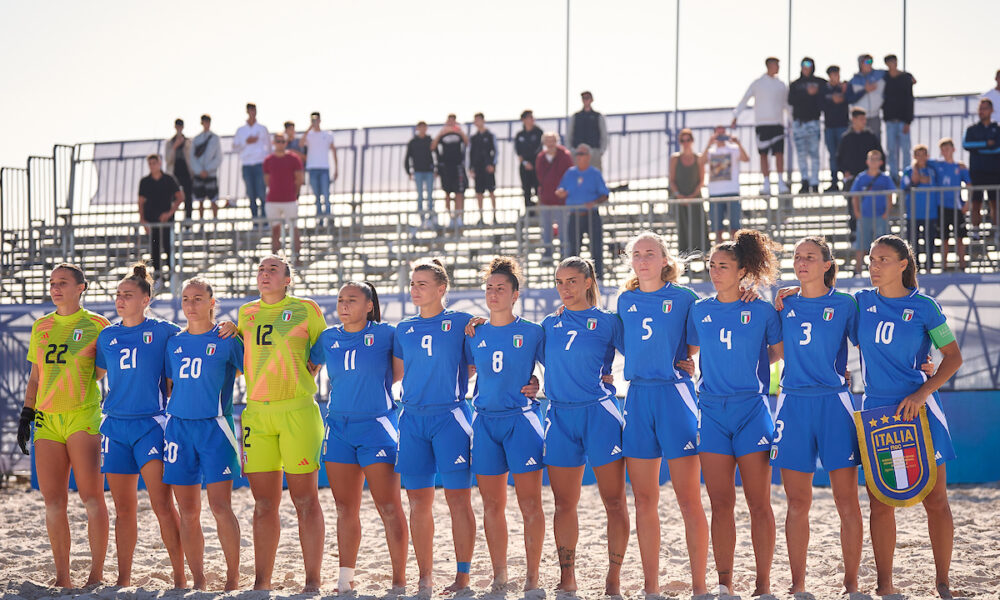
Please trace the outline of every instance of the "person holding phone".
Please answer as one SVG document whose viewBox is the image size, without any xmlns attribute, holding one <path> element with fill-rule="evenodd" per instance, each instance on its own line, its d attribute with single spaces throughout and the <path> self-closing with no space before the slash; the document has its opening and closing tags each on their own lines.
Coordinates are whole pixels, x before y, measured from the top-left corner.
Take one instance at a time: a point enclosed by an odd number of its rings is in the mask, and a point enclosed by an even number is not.
<svg viewBox="0 0 1000 600">
<path fill-rule="evenodd" d="M 749 162 L 749 156 L 738 139 L 728 134 L 725 126 L 716 126 L 713 134 L 703 154 L 708 168 L 708 188 L 710 197 L 736 197 L 740 196 L 739 179 L 741 162 Z M 717 244 L 722 242 L 723 222 L 728 218 L 730 238 L 741 227 L 741 202 L 737 200 L 710 202 L 710 214 L 711 226 Z"/>
</svg>

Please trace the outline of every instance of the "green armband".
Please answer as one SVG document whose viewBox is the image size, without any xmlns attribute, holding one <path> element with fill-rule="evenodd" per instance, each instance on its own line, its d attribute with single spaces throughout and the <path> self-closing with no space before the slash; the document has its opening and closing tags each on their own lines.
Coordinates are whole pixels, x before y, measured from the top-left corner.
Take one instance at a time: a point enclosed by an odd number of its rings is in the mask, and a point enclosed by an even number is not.
<svg viewBox="0 0 1000 600">
<path fill-rule="evenodd" d="M 929 335 L 936 348 L 940 348 L 956 341 L 956 339 L 946 322 L 941 324 L 941 325 L 929 331 Z"/>
</svg>

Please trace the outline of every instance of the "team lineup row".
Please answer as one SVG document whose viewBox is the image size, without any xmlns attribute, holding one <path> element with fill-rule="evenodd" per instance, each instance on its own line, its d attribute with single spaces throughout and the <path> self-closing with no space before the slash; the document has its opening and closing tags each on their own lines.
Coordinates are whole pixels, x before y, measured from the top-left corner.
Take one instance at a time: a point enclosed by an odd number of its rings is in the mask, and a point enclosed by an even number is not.
<svg viewBox="0 0 1000 600">
<path fill-rule="evenodd" d="M 845 592 L 857 592 L 863 532 L 856 471 L 861 461 L 846 370 L 848 346 L 858 346 L 864 366 L 864 407 L 895 406 L 897 417 L 910 421 L 925 405 L 940 474 L 924 502 L 935 559 L 937 591 L 948 598 L 953 528 L 945 484 L 944 462 L 954 457 L 948 426 L 936 392 L 961 366 L 961 353 L 937 303 L 917 290 L 914 257 L 906 242 L 892 235 L 876 239 L 869 253 L 872 288 L 848 296 L 833 288 L 837 268 L 825 239 L 807 237 L 796 244 L 793 265 L 800 286 L 780 291 L 772 307 L 754 291 L 777 280 L 777 260 L 767 235 L 743 229 L 708 255 L 714 296 L 703 298 L 676 282 L 684 267 L 656 233 L 641 233 L 627 244 L 634 274 L 623 284 L 615 312 L 601 310 L 593 264 L 572 256 L 557 265 L 554 283 L 563 306 L 537 325 L 515 315 L 521 269 L 512 257 L 496 257 L 483 271 L 488 318 L 445 309 L 448 274 L 440 260 L 422 260 L 411 268 L 410 295 L 419 312 L 394 326 L 382 322 L 377 291 L 368 282 L 348 282 L 338 291 L 337 326 L 328 327 L 316 302 L 288 295 L 292 267 L 277 255 L 261 260 L 256 277 L 260 298 L 240 307 L 237 323 L 216 323 L 212 286 L 201 278 L 186 281 L 181 295 L 186 328 L 147 316 L 152 283 L 144 265 L 135 265 L 117 287 L 115 324 L 80 307 L 87 283 L 80 268 L 63 263 L 50 274 L 50 293 L 57 310 L 34 323 L 28 356 L 32 369 L 17 439 L 26 453 L 32 425 L 39 484 L 47 506 L 46 521 L 56 563 L 56 586 L 70 586 L 68 523 L 65 508 L 70 465 L 87 512 L 92 563 L 88 584 L 101 582 L 110 530 L 102 485 L 106 474 L 116 510 L 117 585 L 129 585 L 136 538 L 136 487 L 141 473 L 173 568 L 174 586 L 186 587 L 185 556 L 196 588 L 205 588 L 200 485 L 205 482 L 227 566 L 226 590 L 238 589 L 240 527 L 231 507 L 232 481 L 243 468 L 255 500 L 253 524 L 255 589 L 269 589 L 280 532 L 279 508 L 284 474 L 298 517 L 307 591 L 319 590 L 326 532 L 318 495 L 318 469 L 324 460 L 338 511 L 339 592 L 351 590 L 361 534 L 359 511 L 365 481 L 385 526 L 393 589 L 403 589 L 410 536 L 419 572 L 418 593 L 432 593 L 435 478 L 440 476 L 450 513 L 457 573 L 446 592 L 467 589 L 476 529 L 470 490 L 477 482 L 496 590 L 508 587 L 506 508 L 508 474 L 512 475 L 524 527 L 526 591 L 537 589 L 545 519 L 542 509 L 542 469 L 546 467 L 555 503 L 553 530 L 560 570 L 559 590 L 576 591 L 577 506 L 585 464 L 592 466 L 607 515 L 607 594 L 616 594 L 630 530 L 624 476 L 630 475 L 645 593 L 659 594 L 659 470 L 665 458 L 686 531 L 693 596 L 705 595 L 709 528 L 699 492 L 702 476 L 711 502 L 711 537 L 720 596 L 732 593 L 735 542 L 735 472 L 738 465 L 750 513 L 757 595 L 768 593 L 776 533 L 770 498 L 771 466 L 780 468 L 788 502 L 785 530 L 794 593 L 804 591 L 813 472 L 818 458 L 829 473 L 840 518 Z M 895 542 L 894 508 L 871 496 L 870 530 L 876 563 L 878 595 L 893 593 L 892 564 Z M 232 384 L 242 371 L 248 400 L 238 436 L 232 421 Z M 609 373 L 616 351 L 624 355 L 624 376 L 631 384 L 621 407 Z M 772 416 L 767 400 L 771 364 L 783 358 L 784 366 L 777 412 Z M 315 401 L 317 372 L 326 365 L 330 383 L 329 411 L 324 419 Z M 943 354 L 939 368 L 922 366 L 932 342 Z M 543 367 L 547 412 L 539 408 L 537 366 Z M 96 382 L 107 374 L 109 392 L 102 401 Z M 474 374 L 473 411 L 464 400 Z M 401 501 L 401 487 L 409 498 L 408 524 Z M 390 388 L 403 382 L 398 408 Z"/>
</svg>

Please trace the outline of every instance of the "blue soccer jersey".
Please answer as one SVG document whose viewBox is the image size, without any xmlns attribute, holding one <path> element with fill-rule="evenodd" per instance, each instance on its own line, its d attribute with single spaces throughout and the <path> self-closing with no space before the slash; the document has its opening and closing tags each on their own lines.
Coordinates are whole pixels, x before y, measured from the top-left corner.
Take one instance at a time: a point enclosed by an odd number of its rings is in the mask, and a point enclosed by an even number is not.
<svg viewBox="0 0 1000 600">
<path fill-rule="evenodd" d="M 938 216 L 938 209 L 939 193 L 919 190 L 924 187 L 937 187 L 941 185 L 937 178 L 937 170 L 928 165 L 918 170 L 919 174 L 930 179 L 930 183 L 913 184 L 913 175 L 914 167 L 910 165 L 904 169 L 901 186 L 905 192 L 906 214 L 907 218 L 918 220 L 936 220 Z"/>
<path fill-rule="evenodd" d="M 451 411 L 460 401 L 464 400 L 468 387 L 468 365 L 464 358 L 465 327 L 472 316 L 466 313 L 446 310 L 434 317 L 424 318 L 417 315 L 406 318 L 397 325 L 393 348 L 393 356 L 403 360 L 405 367 L 402 382 L 403 391 L 401 403 L 407 410 L 429 414 Z"/>
<path fill-rule="evenodd" d="M 564 309 L 561 315 L 550 314 L 541 322 L 545 333 L 544 352 L 545 378 L 545 395 L 554 406 L 564 405 L 583 406 L 614 398 L 616 393 L 614 386 L 600 381 L 603 375 L 610 373 L 615 349 L 623 350 L 623 328 L 621 320 L 614 314 L 594 307 L 579 311 Z"/>
<path fill-rule="evenodd" d="M 392 352 L 396 328 L 389 324 L 369 321 L 360 332 L 346 332 L 342 325 L 329 328 L 323 331 L 311 349 L 309 357 L 311 362 L 318 365 L 326 365 L 330 386 L 329 413 L 339 416 L 376 418 L 385 415 L 395 409 L 391 393 L 392 382 Z"/>
<path fill-rule="evenodd" d="M 961 187 L 962 183 L 971 184 L 970 174 L 968 169 L 957 163 L 940 160 L 928 161 L 929 166 L 933 168 L 936 173 L 938 187 Z M 938 193 L 938 206 L 947 209 L 956 209 L 961 208 L 963 203 L 958 190 L 944 191 Z"/>
<path fill-rule="evenodd" d="M 692 307 L 687 326 L 688 344 L 700 347 L 700 363 L 701 377 L 698 383 L 698 392 L 703 395 L 722 397 L 768 393 L 770 379 L 770 365 L 767 348 L 782 341 L 782 333 L 777 311 L 768 303 L 759 299 L 749 303 L 741 301 L 723 303 L 712 297 L 699 300 Z"/>
<path fill-rule="evenodd" d="M 657 381 L 674 382 L 691 379 L 688 373 L 675 367 L 675 362 L 688 358 L 687 337 L 687 322 L 690 309 L 698 299 L 697 294 L 689 288 L 667 282 L 663 287 L 654 292 L 643 292 L 637 289 L 622 292 L 617 299 L 617 311 L 624 328 L 624 377 L 630 381 Z"/>
<path fill-rule="evenodd" d="M 233 390 L 236 373 L 243 369 L 244 351 L 242 340 L 236 336 L 223 339 L 218 336 L 218 326 L 210 331 L 196 335 L 183 331 L 168 340 L 166 348 L 166 377 L 172 380 L 172 389 L 166 412 L 172 416 L 185 419 L 200 419 L 231 415 Z"/>
<path fill-rule="evenodd" d="M 857 344 L 858 308 L 853 296 L 838 292 L 832 287 L 826 295 L 815 298 L 806 298 L 798 294 L 785 298 L 780 316 L 784 353 L 784 367 L 781 381 L 782 391 L 802 395 L 825 395 L 847 390 L 845 375 L 849 340 L 853 346 Z"/>
<path fill-rule="evenodd" d="M 166 405 L 165 366 L 165 349 L 168 340 L 179 332 L 180 328 L 172 322 L 148 317 L 139 325 L 128 327 L 119 322 L 103 329 L 98 336 L 95 366 L 107 371 L 109 392 L 103 403 L 103 412 L 111 417 L 132 418 L 159 415 L 163 413 Z"/>
<path fill-rule="evenodd" d="M 898 400 L 916 391 L 928 378 L 919 368 L 925 361 L 932 342 L 939 348 L 956 341 L 937 302 L 928 296 L 921 294 L 915 289 L 906 296 L 899 298 L 886 298 L 873 289 L 860 290 L 855 295 L 860 311 L 858 334 L 866 396 L 877 398 L 894 398 Z"/>
<path fill-rule="evenodd" d="M 543 356 L 544 333 L 540 325 L 517 317 L 511 324 L 499 327 L 486 323 L 476 328 L 475 337 L 466 337 L 465 348 L 467 361 L 476 367 L 477 378 L 473 398 L 473 403 L 477 411 L 485 414 L 498 415 L 519 413 L 538 405 L 537 401 L 528 398 L 521 393 L 521 388 L 528 383 L 537 362 L 542 362 Z"/>
</svg>

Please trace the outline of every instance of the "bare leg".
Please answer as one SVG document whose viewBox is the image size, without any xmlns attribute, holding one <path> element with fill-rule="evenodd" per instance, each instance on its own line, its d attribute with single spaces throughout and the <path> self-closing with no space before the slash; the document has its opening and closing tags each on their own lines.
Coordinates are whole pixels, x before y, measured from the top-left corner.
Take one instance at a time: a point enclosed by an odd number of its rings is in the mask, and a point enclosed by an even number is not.
<svg viewBox="0 0 1000 600">
<path fill-rule="evenodd" d="M 184 568 L 184 557 L 181 544 L 179 516 L 173 502 L 170 487 L 162 482 L 163 464 L 161 460 L 151 460 L 140 468 L 143 480 L 146 486 L 152 509 L 159 523 L 161 537 L 167 550 L 172 567 L 175 588 L 181 589 L 186 588 L 186 576 Z"/>
<path fill-rule="evenodd" d="M 271 247 L 272 253 L 277 253 L 281 246 L 281 225 L 274 225 L 271 229 Z"/>
<path fill-rule="evenodd" d="M 660 594 L 659 578 L 660 526 L 658 509 L 660 492 L 659 475 L 661 459 L 645 459 L 626 457 L 626 463 L 634 497 L 636 516 L 636 527 L 644 580 L 644 593 L 648 595 Z"/>
<path fill-rule="evenodd" d="M 792 594 L 806 591 L 805 580 L 808 544 L 810 531 L 809 526 L 809 511 L 812 499 L 812 487 L 813 473 L 802 472 L 782 468 L 781 476 L 787 499 L 788 506 L 785 523 L 785 534 L 792 582 L 788 592 Z"/>
<path fill-rule="evenodd" d="M 418 567 L 418 594 L 428 595 L 432 592 L 433 578 L 433 546 L 434 524 L 432 511 L 435 491 L 434 487 L 415 489 L 407 489 L 410 513 L 409 517 L 410 531 L 414 552 Z"/>
<path fill-rule="evenodd" d="M 220 544 L 224 554 L 227 565 L 227 571 L 225 587 L 225 591 L 232 591 L 239 588 L 240 540 L 240 528 L 239 523 L 232 509 L 231 499 L 233 486 L 231 481 L 221 481 L 207 485 L 207 494 L 210 507 L 216 521 Z"/>
<path fill-rule="evenodd" d="M 478 485 L 483 504 L 483 521 L 485 534 L 491 559 L 493 574 L 492 590 L 497 591 L 502 589 L 508 581 L 507 563 L 508 534 L 505 513 L 507 498 L 507 472 L 499 475 L 477 475 Z M 479 195 L 480 203 L 483 195 Z"/>
<path fill-rule="evenodd" d="M 193 588 L 199 590 L 206 590 L 206 581 L 204 571 L 204 538 L 200 522 L 201 506 L 201 485 L 173 485 L 172 489 L 176 500 L 180 518 L 180 532 L 182 547 L 192 574 Z"/>
<path fill-rule="evenodd" d="M 255 502 L 253 518 L 253 529 L 255 576 L 254 590 L 270 590 L 272 586 L 272 575 L 277 548 L 280 537 L 280 525 L 279 508 L 282 492 L 282 471 L 270 471 L 269 472 L 249 473 L 248 479 Z"/>
<path fill-rule="evenodd" d="M 951 598 L 949 575 L 954 539 L 954 527 L 953 518 L 947 495 L 945 464 L 940 464 L 938 468 L 937 480 L 933 489 L 923 501 L 928 520 L 928 529 L 934 558 L 936 575 L 935 580 L 936 590 L 942 598 Z"/>
<path fill-rule="evenodd" d="M 735 508 L 735 476 L 736 460 L 733 456 L 711 453 L 699 453 L 711 506 L 711 536 L 713 552 L 718 576 L 718 583 L 732 591 L 732 583 L 736 533 L 734 512 Z"/>
<path fill-rule="evenodd" d="M 71 541 L 67 512 L 69 475 L 70 469 L 69 456 L 65 445 L 52 440 L 35 440 L 34 447 L 39 487 L 45 504 L 45 521 L 54 561 L 56 573 L 54 587 L 69 588 L 71 584 L 69 560 Z"/>
<path fill-rule="evenodd" d="M 457 562 L 471 562 L 474 550 L 476 525 L 475 518 L 471 503 L 471 489 L 445 489 L 445 496 L 449 509 L 451 517 L 453 540 Z M 470 573 L 456 573 L 455 581 L 444 590 L 452 593 L 469 587 Z"/>
<path fill-rule="evenodd" d="M 116 586 L 123 587 L 130 586 L 132 565 L 137 537 L 137 494 L 138 474 L 116 474 L 108 473 L 107 478 L 115 507 L 115 530 L 118 571 Z"/>
<path fill-rule="evenodd" d="M 848 467 L 829 472 L 834 499 L 841 521 L 841 527 L 840 536 L 845 568 L 844 584 L 846 593 L 852 593 L 858 591 L 858 575 L 861 559 L 863 536 L 862 516 L 858 498 L 858 475 L 856 467 Z"/>
<path fill-rule="evenodd" d="M 684 522 L 692 579 L 692 595 L 696 596 L 707 593 L 706 577 L 708 550 L 708 525 L 701 497 L 701 463 L 698 455 L 667 460 L 671 481 Z"/>
<path fill-rule="evenodd" d="M 548 466 L 551 491 L 555 501 L 555 508 L 553 522 L 553 530 L 560 570 L 560 581 L 556 590 L 574 592 L 578 589 L 575 577 L 575 553 L 579 534 L 577 509 L 580 496 L 584 467 L 560 467 Z"/>
<path fill-rule="evenodd" d="M 393 465 L 388 463 L 375 463 L 363 468 L 372 498 L 383 522 L 392 568 L 392 586 L 396 588 L 404 588 L 406 583 L 406 567 L 408 538 L 407 527 L 400 496 L 400 475 L 394 472 Z"/>
<path fill-rule="evenodd" d="M 625 488 L 625 465 L 623 460 L 617 460 L 594 469 L 598 487 L 607 514 L 607 531 L 609 562 L 609 568 L 606 580 L 605 594 L 613 596 L 620 595 L 620 574 L 627 546 L 630 529 Z"/>
<path fill-rule="evenodd" d="M 740 470 L 744 495 L 749 508 L 751 523 L 751 537 L 755 555 L 756 581 L 754 596 L 770 593 L 770 572 L 773 560 L 776 533 L 774 517 L 770 501 L 771 481 L 771 471 L 767 452 L 756 452 L 736 458 Z"/>
<path fill-rule="evenodd" d="M 104 492 L 104 476 L 100 471 L 100 436 L 81 431 L 73 434 L 67 440 L 66 448 L 77 485 L 79 495 L 87 512 L 88 526 L 88 538 L 91 554 L 91 567 L 86 586 L 102 583 L 109 538 L 109 517 Z"/>
<path fill-rule="evenodd" d="M 877 578 L 876 595 L 882 595 L 895 594 L 896 590 L 892 582 L 893 557 L 896 543 L 896 528 L 894 512 L 894 508 L 883 503 L 871 494 L 868 489 L 870 510 L 870 533 L 876 566 Z"/>
<path fill-rule="evenodd" d="M 299 535 L 303 556 L 305 575 L 304 593 L 318 591 L 320 586 L 323 554 L 325 539 L 325 524 L 318 493 L 318 470 L 310 473 L 300 474 L 286 473 L 289 493 L 297 514 Z"/>
<path fill-rule="evenodd" d="M 543 470 L 538 470 L 514 475 L 514 486 L 524 525 L 524 535 L 526 559 L 526 575 L 524 587 L 525 592 L 539 588 L 539 566 L 541 557 L 545 526 L 545 522 L 541 496 L 542 488 Z"/>
</svg>

